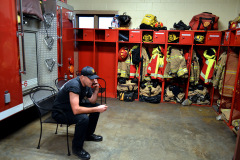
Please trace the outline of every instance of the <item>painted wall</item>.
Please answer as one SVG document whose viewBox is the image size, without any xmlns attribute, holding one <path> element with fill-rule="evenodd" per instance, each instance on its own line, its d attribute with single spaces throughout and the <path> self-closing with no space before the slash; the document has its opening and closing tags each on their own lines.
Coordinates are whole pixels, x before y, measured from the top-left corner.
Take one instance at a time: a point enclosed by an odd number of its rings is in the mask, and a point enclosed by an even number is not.
<svg viewBox="0 0 240 160">
<path fill-rule="evenodd" d="M 168 29 L 172 28 L 174 23 L 182 20 L 185 24 L 189 24 L 190 21 L 193 16 L 202 12 L 211 12 L 216 15 L 220 17 L 219 22 L 219 30 L 224 30 L 228 28 L 228 21 L 233 19 L 238 16 L 238 13 L 240 13 L 240 0 L 99 0 L 67 0 L 68 4 L 74 7 L 74 10 L 113 10 L 118 11 L 119 14 L 123 14 L 123 12 L 127 12 L 127 15 L 131 16 L 132 22 L 129 28 L 138 28 L 145 14 L 152 14 L 157 16 L 158 21 L 161 21 Z"/>
</svg>

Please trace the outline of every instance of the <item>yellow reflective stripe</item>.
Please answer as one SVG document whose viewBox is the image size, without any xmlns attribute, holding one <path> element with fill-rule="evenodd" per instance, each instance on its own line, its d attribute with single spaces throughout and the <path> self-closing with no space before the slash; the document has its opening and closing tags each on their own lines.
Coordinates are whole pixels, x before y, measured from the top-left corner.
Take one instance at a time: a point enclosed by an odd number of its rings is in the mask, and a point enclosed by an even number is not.
<svg viewBox="0 0 240 160">
<path fill-rule="evenodd" d="M 160 74 L 157 74 L 157 77 L 163 78 L 164 76 Z"/>
<path fill-rule="evenodd" d="M 234 95 L 228 94 L 223 94 L 223 96 L 232 97 Z"/>
<path fill-rule="evenodd" d="M 168 75 L 164 75 L 164 78 L 172 78 L 172 76 Z"/>
<path fill-rule="evenodd" d="M 156 67 L 155 68 L 155 72 L 154 70 L 155 76 L 153 77 L 156 77 L 157 72 L 158 74 L 158 70 L 159 66 L 158 68 L 159 62 L 159 56 L 160 55 L 156 54 L 156 56 L 154 56 L 157 58 Z M 158 57 L 156 57 L 157 55 L 158 55 Z"/>
<path fill-rule="evenodd" d="M 234 86 L 224 85 L 224 88 L 233 89 L 234 89 Z"/>
<path fill-rule="evenodd" d="M 201 71 L 200 75 L 205 79 L 205 76 L 202 71 Z"/>
<path fill-rule="evenodd" d="M 174 73 L 178 71 L 177 69 L 171 69 L 171 72 Z"/>
<path fill-rule="evenodd" d="M 152 72 L 150 76 L 154 78 L 158 77 L 157 76 L 157 74 L 153 73 Z"/>
<path fill-rule="evenodd" d="M 150 80 L 152 79 L 148 76 L 145 76 L 144 80 Z"/>
<path fill-rule="evenodd" d="M 207 59 L 208 65 L 206 72 L 205 78 L 207 78 L 208 77 L 212 67 L 215 62 L 215 60 L 213 59 L 209 59 L 208 61 Z"/>
<path fill-rule="evenodd" d="M 180 74 L 178 73 L 182 73 L 187 72 L 187 68 L 183 68 L 179 69 L 177 73 Z"/>
<path fill-rule="evenodd" d="M 205 81 L 205 83 L 209 83 L 213 81 L 210 79 L 205 79 L 204 83 Z"/>
<path fill-rule="evenodd" d="M 226 73 L 231 74 L 236 74 L 237 71 L 231 70 L 226 70 Z"/>
</svg>

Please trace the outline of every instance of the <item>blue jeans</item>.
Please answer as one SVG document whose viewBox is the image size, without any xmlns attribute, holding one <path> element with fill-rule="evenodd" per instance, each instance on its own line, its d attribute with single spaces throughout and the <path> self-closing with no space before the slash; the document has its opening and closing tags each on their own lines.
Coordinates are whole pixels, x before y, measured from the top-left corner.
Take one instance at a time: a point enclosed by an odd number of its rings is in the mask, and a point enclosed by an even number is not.
<svg viewBox="0 0 240 160">
<path fill-rule="evenodd" d="M 81 149 L 83 148 L 83 144 L 86 136 L 88 136 L 92 135 L 95 131 L 100 113 L 98 112 L 87 114 L 80 114 L 74 115 L 72 111 L 73 110 L 65 112 L 65 113 L 68 119 L 68 123 L 71 124 L 76 124 L 75 126 L 75 130 L 74 137 L 72 143 L 72 145 L 74 148 Z M 67 123 L 63 115 L 58 112 L 53 112 L 52 115 L 53 119 L 54 119 L 60 124 L 65 124 Z M 81 106 L 90 107 L 95 107 L 99 105 L 99 104 L 95 103 L 97 104 L 85 103 L 87 104 L 81 104 Z"/>
</svg>

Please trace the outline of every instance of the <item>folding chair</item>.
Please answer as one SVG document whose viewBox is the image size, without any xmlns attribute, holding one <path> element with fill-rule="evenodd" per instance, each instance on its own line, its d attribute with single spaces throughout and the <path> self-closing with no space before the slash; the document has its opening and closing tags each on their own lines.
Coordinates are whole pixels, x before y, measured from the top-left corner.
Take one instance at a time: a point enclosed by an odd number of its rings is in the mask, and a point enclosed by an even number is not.
<svg viewBox="0 0 240 160">
<path fill-rule="evenodd" d="M 57 111 L 62 114 L 63 114 L 66 119 L 66 124 L 67 138 L 67 142 L 68 156 L 70 156 L 69 144 L 68 131 L 68 127 L 71 125 L 69 125 L 67 117 L 63 111 L 56 109 L 53 108 L 53 107 L 55 96 L 57 93 L 57 91 L 53 88 L 49 86 L 38 86 L 36 87 L 35 87 L 31 90 L 30 97 L 33 102 L 36 105 L 34 105 L 38 112 L 40 123 L 41 128 L 40 131 L 40 135 L 38 144 L 37 149 L 40 149 L 40 145 L 42 134 L 42 128 L 43 130 L 42 124 L 45 123 L 50 123 L 57 124 L 56 130 L 55 134 L 57 134 L 58 124 L 54 119 L 52 119 L 51 115 L 45 119 L 44 120 L 42 116 L 50 112 L 50 113 L 53 111 Z"/>
</svg>

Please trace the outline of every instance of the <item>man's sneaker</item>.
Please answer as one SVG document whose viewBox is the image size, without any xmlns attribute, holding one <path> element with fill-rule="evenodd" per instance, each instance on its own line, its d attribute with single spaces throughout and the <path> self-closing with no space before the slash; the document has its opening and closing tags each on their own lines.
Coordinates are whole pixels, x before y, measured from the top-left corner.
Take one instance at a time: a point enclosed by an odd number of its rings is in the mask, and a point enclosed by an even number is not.
<svg viewBox="0 0 240 160">
<path fill-rule="evenodd" d="M 102 141 L 103 139 L 103 137 L 99 135 L 91 134 L 93 135 L 91 135 L 85 138 L 87 139 L 84 140 L 89 141 Z"/>
<path fill-rule="evenodd" d="M 78 149 L 73 147 L 72 150 L 73 154 L 77 156 L 82 160 L 89 160 L 91 156 L 90 155 L 88 152 L 83 149 Z"/>
</svg>

